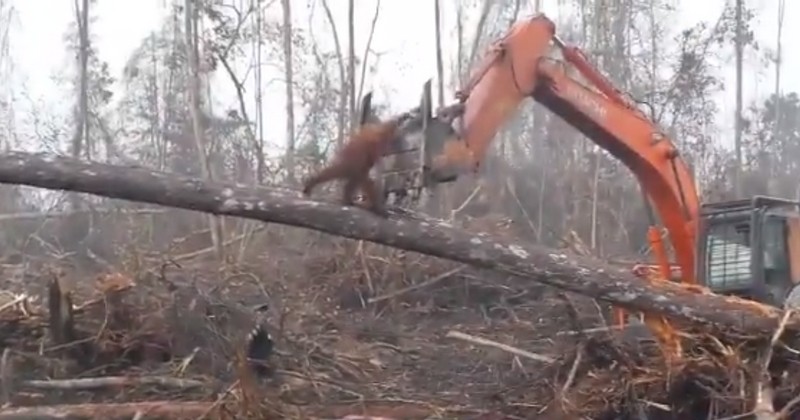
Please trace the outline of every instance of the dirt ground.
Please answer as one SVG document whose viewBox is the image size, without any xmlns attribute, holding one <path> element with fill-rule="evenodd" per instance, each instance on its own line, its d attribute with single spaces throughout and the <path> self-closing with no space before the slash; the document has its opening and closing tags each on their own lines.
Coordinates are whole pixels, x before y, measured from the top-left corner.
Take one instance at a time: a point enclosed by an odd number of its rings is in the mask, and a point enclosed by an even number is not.
<svg viewBox="0 0 800 420">
<path fill-rule="evenodd" d="M 654 346 L 632 347 L 607 332 L 577 335 L 574 331 L 603 327 L 608 309 L 587 298 L 569 295 L 527 281 L 480 271 L 438 259 L 295 229 L 271 226 L 244 250 L 231 247 L 228 253 L 243 257 L 239 263 L 219 267 L 207 253 L 176 262 L 168 255 L 136 257 L 125 269 L 83 275 L 66 261 L 48 261 L 23 270 L 13 264 L 4 264 L 0 288 L 7 291 L 0 305 L 0 342 L 7 350 L 0 361 L 0 386 L 5 405 L 0 418 L 64 418 L 131 418 L 142 412 L 145 418 L 344 418 L 349 415 L 383 416 L 395 419 L 455 418 L 472 419 L 638 418 L 649 409 L 649 418 L 683 418 L 696 412 L 731 412 L 709 406 L 709 389 L 720 387 L 726 393 L 742 392 L 742 379 L 719 379 L 720 373 L 732 370 L 711 358 L 691 370 L 707 376 L 676 374 L 667 385 Z M 55 278 L 61 289 L 71 291 L 77 344 L 53 345 L 54 326 L 68 323 L 53 321 L 52 286 Z M 268 330 L 274 343 L 267 373 L 255 374 L 241 363 L 252 329 L 259 324 Z M 28 293 L 34 297 L 14 306 L 12 293 Z M 114 378 L 101 383 L 76 382 L 77 378 Z M 677 400 L 684 404 L 680 411 L 668 405 Z M 748 409 L 745 403 L 731 402 L 739 411 Z M 776 390 L 789 395 L 796 387 Z"/>
</svg>

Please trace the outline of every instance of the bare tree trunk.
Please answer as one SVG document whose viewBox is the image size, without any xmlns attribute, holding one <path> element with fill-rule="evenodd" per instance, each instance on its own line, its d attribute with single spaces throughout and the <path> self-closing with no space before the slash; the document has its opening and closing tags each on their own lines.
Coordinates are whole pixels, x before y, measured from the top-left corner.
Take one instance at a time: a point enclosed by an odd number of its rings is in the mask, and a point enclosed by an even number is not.
<svg viewBox="0 0 800 420">
<path fill-rule="evenodd" d="M 284 62 L 285 60 L 284 72 L 286 87 L 286 140 L 285 165 L 289 184 L 293 185 L 295 181 L 294 167 L 295 141 L 295 120 L 294 116 L 293 77 L 293 64 L 292 39 L 293 31 L 290 0 L 282 0 L 283 18 L 284 25 L 283 38 Z"/>
<path fill-rule="evenodd" d="M 457 34 L 456 38 L 456 52 L 457 56 L 456 61 L 456 67 L 457 83 L 456 88 L 460 89 L 466 82 L 466 73 L 463 68 L 465 58 L 463 45 L 464 41 L 464 11 L 462 2 L 459 0 L 456 6 L 456 30 Z"/>
<path fill-rule="evenodd" d="M 87 144 L 89 135 L 88 128 L 89 115 L 88 108 L 88 66 L 89 44 L 88 29 L 89 21 L 88 17 L 89 13 L 89 0 L 84 0 L 79 4 L 78 0 L 75 0 L 74 4 L 78 31 L 79 53 L 79 66 L 78 70 L 79 74 L 78 101 L 75 114 L 75 131 L 73 135 L 71 147 L 71 153 L 74 158 L 79 159 L 88 149 Z M 69 194 L 69 200 L 74 211 L 80 209 L 80 200 L 77 194 Z"/>
<path fill-rule="evenodd" d="M 537 203 L 537 218 L 536 241 L 537 243 L 541 243 L 543 239 L 542 235 L 543 231 L 544 203 L 546 195 L 546 189 L 548 180 L 547 171 L 548 164 L 544 161 L 541 168 L 539 183 L 540 188 Z"/>
<path fill-rule="evenodd" d="M 742 123 L 743 101 L 743 53 L 744 49 L 743 24 L 743 14 L 744 0 L 736 0 L 735 11 L 735 52 L 736 74 L 736 83 L 735 92 L 736 98 L 735 121 L 735 153 L 736 159 L 734 171 L 734 193 L 736 198 L 742 198 L 742 134 L 743 128 Z"/>
<path fill-rule="evenodd" d="M 364 51 L 360 74 L 359 86 L 356 97 L 360 99 L 363 94 L 363 88 L 365 80 L 368 63 L 368 58 L 371 48 L 373 38 L 380 12 L 381 4 L 381 0 L 377 0 L 375 6 L 373 17 L 371 22 L 371 26 L 366 45 Z"/>
<path fill-rule="evenodd" d="M 465 17 L 463 0 L 456 0 L 456 53 L 455 74 L 454 81 L 456 90 L 461 89 L 467 81 L 468 73 L 464 66 L 465 57 L 464 46 L 464 23 Z M 452 214 L 452 210 L 456 207 L 454 190 L 455 184 L 450 184 L 436 187 L 440 191 L 436 200 L 429 200 L 427 204 L 429 210 L 438 215 Z"/>
<path fill-rule="evenodd" d="M 349 125 L 351 131 L 354 129 L 357 123 L 357 116 L 355 90 L 355 31 L 354 27 L 355 23 L 354 13 L 354 0 L 349 0 L 348 5 L 348 25 L 349 43 L 348 66 L 348 80 L 349 102 L 350 121 Z"/>
<path fill-rule="evenodd" d="M 590 241 L 590 246 L 592 250 L 596 252 L 598 244 L 597 238 L 598 220 L 598 214 L 599 182 L 602 156 L 599 150 L 594 154 L 595 162 L 593 174 L 592 191 L 591 218 Z"/>
<path fill-rule="evenodd" d="M 660 62 L 658 39 L 658 32 L 657 27 L 658 23 L 656 17 L 656 9 L 655 0 L 649 0 L 648 16 L 651 29 L 650 38 L 650 43 L 651 53 L 650 60 L 650 94 L 655 95 L 657 91 L 658 76 L 658 70 Z M 656 96 L 652 96 L 649 102 L 653 103 Z M 651 113 L 655 113 L 655 109 L 651 109 Z M 651 115 L 651 118 L 655 118 L 655 115 Z"/>
<path fill-rule="evenodd" d="M 348 94 L 346 74 L 344 60 L 339 35 L 332 12 L 326 0 L 322 0 L 322 5 L 331 28 L 338 63 L 341 87 L 340 88 L 339 106 L 337 122 L 337 147 L 341 147 L 344 140 L 347 106 L 347 100 Z"/>
<path fill-rule="evenodd" d="M 152 98 L 153 113 L 154 117 L 151 121 L 151 127 L 152 145 L 157 154 L 156 159 L 156 167 L 160 170 L 164 170 L 166 166 L 165 163 L 165 158 L 160 152 L 162 147 L 161 142 L 162 137 L 161 132 L 161 109 L 159 101 L 160 96 L 159 79 L 159 60 L 155 41 L 156 37 L 155 32 L 151 32 L 150 39 L 150 60 L 152 67 L 153 77 L 150 94 Z"/>
<path fill-rule="evenodd" d="M 10 36 L 15 13 L 12 0 L 0 0 L 0 29 L 0 48 L 0 84 L 3 94 L 0 98 L 0 109 L 3 113 L 3 123 L 0 129 L 0 148 L 10 148 L 12 143 L 16 143 L 16 135 L 14 111 L 14 89 L 4 83 L 11 83 L 11 79 L 14 71 L 14 64 L 11 58 L 11 53 L 10 49 L 11 45 Z"/>
<path fill-rule="evenodd" d="M 222 54 L 218 54 L 218 59 L 225 69 L 235 88 L 239 105 L 239 108 L 244 125 L 247 137 L 251 143 L 256 154 L 261 157 L 258 162 L 258 172 L 260 173 L 263 168 L 260 163 L 263 161 L 263 150 L 252 128 L 250 118 L 247 110 L 244 93 L 245 89 L 243 83 L 239 80 L 227 59 Z M 261 185 L 262 179 L 258 178 L 258 184 Z"/>
<path fill-rule="evenodd" d="M 436 53 L 436 60 L 438 83 L 438 106 L 440 107 L 444 106 L 444 81 L 443 58 L 442 53 L 441 30 L 441 21 L 440 0 L 434 0 L 435 31 Z"/>
<path fill-rule="evenodd" d="M 775 64 L 775 81 L 774 94 L 776 98 L 776 108 L 775 112 L 776 114 L 774 130 L 774 136 L 777 137 L 779 124 L 781 120 L 781 101 L 779 100 L 781 95 L 782 46 L 782 36 L 785 11 L 785 0 L 778 0 L 777 32 Z"/>
<path fill-rule="evenodd" d="M 256 0 L 254 5 L 256 12 L 256 26 L 255 49 L 256 65 L 254 74 L 255 82 L 255 90 L 256 122 L 258 133 L 257 142 L 256 140 L 257 147 L 255 151 L 257 168 L 256 171 L 256 178 L 259 185 L 263 185 L 266 168 L 264 153 L 263 109 L 262 61 L 262 47 L 263 43 L 262 34 L 263 27 L 262 20 L 263 9 L 260 6 L 260 2 Z"/>
<path fill-rule="evenodd" d="M 593 13 L 581 13 L 582 33 L 584 39 L 590 40 L 591 49 L 598 52 L 598 65 L 603 66 L 610 62 L 608 52 L 609 46 L 607 40 L 609 28 L 607 22 L 607 11 L 609 6 L 607 0 L 595 0 L 593 4 Z M 597 191 L 598 179 L 603 163 L 600 148 L 589 142 L 584 141 L 578 151 L 571 166 L 578 171 L 582 171 L 581 165 L 574 162 L 581 162 L 587 154 L 595 158 L 595 164 L 591 172 L 586 173 L 587 177 L 590 173 L 592 181 L 590 185 L 592 198 L 589 204 L 589 225 L 588 234 L 593 250 L 596 243 L 596 232 Z M 573 211 L 570 218 L 573 225 L 567 227 L 568 230 L 574 230 L 584 241 L 587 233 L 585 229 L 580 229 L 578 221 L 585 221 L 584 204 L 579 197 L 585 193 L 577 188 L 572 188 Z M 583 174 L 574 174 L 572 179 L 583 178 Z M 584 185 L 581 181 L 579 185 Z"/>
<path fill-rule="evenodd" d="M 491 0 L 484 0 L 483 5 L 476 28 L 476 30 L 471 47 L 471 51 L 467 63 L 467 69 L 470 71 L 478 53 L 485 29 L 487 18 L 495 1 Z"/>
<path fill-rule="evenodd" d="M 85 147 L 86 158 L 91 158 L 89 153 L 90 149 L 89 141 L 90 135 L 89 130 L 88 89 L 89 91 L 88 80 L 89 38 L 89 0 L 82 0 L 81 15 L 79 22 L 80 40 L 80 109 L 79 113 L 82 137 L 77 139 L 73 146 L 75 156 L 80 157 L 82 146 Z"/>
<path fill-rule="evenodd" d="M 514 7 L 512 15 L 510 19 L 509 20 L 509 27 L 513 25 L 517 20 L 518 19 L 522 4 L 522 0 L 516 0 L 514 4 Z"/>
<path fill-rule="evenodd" d="M 213 180 L 206 151 L 206 145 L 204 125 L 201 119 L 201 112 L 200 99 L 201 91 L 199 69 L 199 64 L 196 47 L 198 38 L 195 23 L 197 19 L 197 14 L 194 7 L 194 0 L 185 0 L 185 23 L 186 51 L 189 62 L 189 75 L 188 79 L 190 84 L 189 92 L 190 102 L 189 110 L 191 115 L 193 132 L 201 170 L 205 179 Z M 217 216 L 209 215 L 209 224 L 212 242 L 217 256 L 220 262 L 224 262 L 224 252 L 222 246 L 222 230 Z"/>
<path fill-rule="evenodd" d="M 778 0 L 776 47 L 776 51 L 774 59 L 775 65 L 775 84 L 774 88 L 775 104 L 775 122 L 773 126 L 773 141 L 778 141 L 782 119 L 781 81 L 782 71 L 782 38 L 785 8 L 785 0 Z M 779 177 L 775 176 L 776 169 L 775 158 L 771 156 L 767 157 L 768 164 L 764 175 L 767 180 L 767 194 L 773 195 L 778 194 L 784 194 L 782 183 L 779 182 Z M 777 192 L 775 187 L 781 191 Z"/>
<path fill-rule="evenodd" d="M 163 90 L 164 109 L 164 113 L 161 129 L 161 136 L 159 154 L 163 160 L 164 166 L 166 168 L 170 167 L 169 160 L 169 143 L 168 136 L 170 132 L 174 117 L 178 110 L 178 106 L 176 102 L 175 82 L 180 70 L 172 65 L 166 65 L 167 71 L 165 86 Z M 179 41 L 180 21 L 181 18 L 179 9 L 176 6 L 171 13 L 172 27 L 170 54 L 177 54 L 181 46 Z"/>
</svg>

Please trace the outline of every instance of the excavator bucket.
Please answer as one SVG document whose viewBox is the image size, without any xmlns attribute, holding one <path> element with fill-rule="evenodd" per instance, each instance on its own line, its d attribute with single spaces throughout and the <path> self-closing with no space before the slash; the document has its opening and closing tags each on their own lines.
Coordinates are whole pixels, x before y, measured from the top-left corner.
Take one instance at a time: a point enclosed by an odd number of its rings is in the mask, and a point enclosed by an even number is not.
<svg viewBox="0 0 800 420">
<path fill-rule="evenodd" d="M 435 177 L 431 172 L 432 163 L 431 158 L 441 153 L 445 143 L 457 137 L 451 121 L 433 116 L 433 110 L 431 88 L 432 81 L 428 80 L 424 85 L 419 107 L 409 110 L 409 117 L 402 123 L 397 137 L 377 167 L 380 184 L 387 199 L 398 204 L 401 200 L 415 202 L 419 200 L 423 189 L 430 188 L 439 183 L 454 181 L 455 177 L 442 176 L 439 172 Z M 368 93 L 362 98 L 360 116 L 361 124 L 378 120 L 372 108 L 372 94 Z"/>
</svg>

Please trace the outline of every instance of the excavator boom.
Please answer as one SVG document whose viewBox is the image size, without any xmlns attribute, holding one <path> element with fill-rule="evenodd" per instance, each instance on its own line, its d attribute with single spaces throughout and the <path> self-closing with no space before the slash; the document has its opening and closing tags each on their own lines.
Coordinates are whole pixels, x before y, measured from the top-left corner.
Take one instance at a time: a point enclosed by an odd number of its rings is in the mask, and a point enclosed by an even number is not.
<svg viewBox="0 0 800 420">
<path fill-rule="evenodd" d="M 458 93 L 463 111 L 458 131 L 460 141 L 451 141 L 437 161 L 433 159 L 432 171 L 455 171 L 459 173 L 477 170 L 498 130 L 513 114 L 524 99 L 531 97 L 583 133 L 586 137 L 606 150 L 626 165 L 638 179 L 668 232 L 685 282 L 694 283 L 694 248 L 700 202 L 691 173 L 672 142 L 656 125 L 601 74 L 591 66 L 580 51 L 566 45 L 556 37 L 554 23 L 542 14 L 513 24 L 507 35 L 494 44 L 463 90 Z"/>
<path fill-rule="evenodd" d="M 546 107 L 625 164 L 637 178 L 668 234 L 684 283 L 695 283 L 695 240 L 697 235 L 700 204 L 694 181 L 688 168 L 672 142 L 636 105 L 593 66 L 578 49 L 567 45 L 556 36 L 554 22 L 540 14 L 514 24 L 504 37 L 494 43 L 463 89 L 457 93 L 458 103 L 440 109 L 433 116 L 429 81 L 425 86 L 420 106 L 409 112 L 418 114 L 401 127 L 401 136 L 381 164 L 384 191 L 387 195 L 412 193 L 412 199 L 418 198 L 420 189 L 455 180 L 459 175 L 477 171 L 498 131 L 514 114 L 523 100 L 530 97 Z M 647 234 L 657 263 L 664 278 L 671 277 L 670 261 L 663 243 L 661 230 L 653 226 Z M 370 94 L 362 102 L 362 120 L 370 119 Z"/>
</svg>

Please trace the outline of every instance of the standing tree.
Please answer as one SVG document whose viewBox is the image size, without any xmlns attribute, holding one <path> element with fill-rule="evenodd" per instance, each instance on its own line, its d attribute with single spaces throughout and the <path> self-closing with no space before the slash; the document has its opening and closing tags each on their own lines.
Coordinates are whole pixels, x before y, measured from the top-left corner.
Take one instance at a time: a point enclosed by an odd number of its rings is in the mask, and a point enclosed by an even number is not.
<svg viewBox="0 0 800 420">
<path fill-rule="evenodd" d="M 736 0 L 735 11 L 735 29 L 736 33 L 734 42 L 735 50 L 736 80 L 735 94 L 736 96 L 735 121 L 735 154 L 736 158 L 734 172 L 734 193 L 737 199 L 742 197 L 742 161 L 743 109 L 743 93 L 742 89 L 743 75 L 743 57 L 745 40 L 743 34 L 744 30 L 743 15 L 744 0 Z"/>
<path fill-rule="evenodd" d="M 72 155 L 75 159 L 80 158 L 82 153 L 86 153 L 86 157 L 90 158 L 88 115 L 88 64 L 90 47 L 89 32 L 89 0 L 83 0 L 79 6 L 78 0 L 75 0 L 74 6 L 75 6 L 76 19 L 79 37 L 79 52 L 78 56 L 79 64 L 79 81 L 78 104 L 75 114 L 76 123 L 75 130 L 72 141 Z"/>
<path fill-rule="evenodd" d="M 775 78 L 774 97 L 779 98 L 781 95 L 781 81 L 782 59 L 782 36 L 785 11 L 785 0 L 778 0 L 777 25 L 777 29 L 776 50 L 774 59 L 775 65 Z M 781 116 L 780 101 L 777 101 L 776 106 L 776 121 L 781 121 Z M 777 137 L 778 134 L 777 129 L 778 125 L 776 124 L 774 128 L 775 132 L 772 134 Z"/>
<path fill-rule="evenodd" d="M 293 61 L 292 42 L 293 30 L 290 0 L 281 0 L 283 12 L 283 37 L 284 67 L 286 103 L 286 137 L 285 166 L 288 182 L 292 185 L 295 181 L 295 127 L 294 104 L 294 85 L 292 59 Z"/>
<path fill-rule="evenodd" d="M 349 0 L 348 5 L 348 28 L 349 40 L 348 63 L 348 84 L 350 121 L 349 126 L 351 130 L 355 127 L 357 118 L 355 87 L 355 35 L 354 0 Z"/>
<path fill-rule="evenodd" d="M 17 136 L 14 99 L 15 93 L 15 87 L 13 79 L 15 67 L 11 52 L 11 35 L 16 15 L 12 0 L 0 0 L 0 39 L 0 148 L 7 149 L 17 146 Z M 7 185 L 0 188 L 0 211 L 12 213 L 22 209 L 22 194 L 19 186 Z"/>
<path fill-rule="evenodd" d="M 337 121 L 337 146 L 341 146 L 344 141 L 344 137 L 347 111 L 347 101 L 349 89 L 347 87 L 347 79 L 343 54 L 337 27 L 331 10 L 326 0 L 322 0 L 322 5 L 326 15 L 326 19 L 330 25 L 336 53 L 340 79 L 339 98 L 339 105 Z"/>
<path fill-rule="evenodd" d="M 443 63 L 441 39 L 441 13 L 440 0 L 434 0 L 435 37 L 436 49 L 436 60 L 438 83 L 438 90 L 437 88 L 439 106 L 444 106 L 444 76 Z"/>
<path fill-rule="evenodd" d="M 263 89 L 262 74 L 263 66 L 262 59 L 263 37 L 263 15 L 264 11 L 260 4 L 261 0 L 251 0 L 251 5 L 255 10 L 255 35 L 253 38 L 253 44 L 255 52 L 255 58 L 254 79 L 255 87 L 254 92 L 255 98 L 255 116 L 257 131 L 257 146 L 256 151 L 257 167 L 256 178 L 259 185 L 264 183 L 264 178 L 266 167 L 264 152 L 263 99 Z"/>
<path fill-rule="evenodd" d="M 77 159 L 81 158 L 81 154 L 85 153 L 87 158 L 90 158 L 89 135 L 88 120 L 89 122 L 88 109 L 88 61 L 90 48 L 89 41 L 89 0 L 84 0 L 79 4 L 78 0 L 75 0 L 74 4 L 75 10 L 79 44 L 78 61 L 79 82 L 78 87 L 78 102 L 74 112 L 75 128 L 72 139 L 71 150 L 72 156 Z M 81 207 L 78 194 L 70 193 L 68 196 L 72 209 L 77 210 Z"/>
<path fill-rule="evenodd" d="M 189 64 L 188 68 L 189 92 L 189 109 L 192 121 L 192 129 L 202 173 L 204 178 L 208 180 L 214 180 L 211 172 L 206 149 L 205 128 L 204 116 L 202 112 L 200 98 L 201 94 L 198 50 L 199 38 L 197 27 L 199 16 L 195 7 L 195 0 L 185 0 L 184 19 L 186 40 L 185 45 Z M 223 233 L 220 221 L 217 216 L 208 215 L 209 224 L 213 246 L 220 262 L 224 261 L 224 256 L 222 244 Z"/>
</svg>

